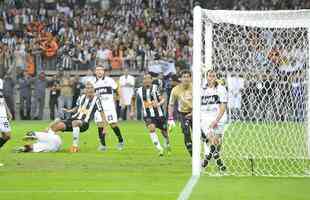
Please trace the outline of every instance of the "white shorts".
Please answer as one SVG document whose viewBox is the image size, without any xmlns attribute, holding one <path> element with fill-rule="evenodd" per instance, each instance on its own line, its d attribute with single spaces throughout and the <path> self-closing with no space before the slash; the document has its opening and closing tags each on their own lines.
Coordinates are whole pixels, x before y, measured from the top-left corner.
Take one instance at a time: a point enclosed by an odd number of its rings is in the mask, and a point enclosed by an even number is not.
<svg viewBox="0 0 310 200">
<path fill-rule="evenodd" d="M 106 120 L 109 124 L 113 123 L 117 123 L 118 120 L 116 110 L 114 109 L 110 109 L 112 110 L 104 110 L 105 116 L 106 116 Z M 96 111 L 95 114 L 94 119 L 96 123 L 102 122 L 103 121 L 101 117 L 100 112 Z"/>
<path fill-rule="evenodd" d="M 46 133 L 36 132 L 36 136 L 38 139 L 38 141 L 37 142 L 33 144 L 33 152 L 56 152 L 60 150 L 62 143 L 61 138 L 57 135 L 49 133 Z"/>
<path fill-rule="evenodd" d="M 10 124 L 8 120 L 8 119 L 3 117 L 2 119 L 0 116 L 0 132 L 5 132 L 3 133 L 11 132 L 11 129 Z"/>
<path fill-rule="evenodd" d="M 223 137 L 224 133 L 224 130 L 226 123 L 218 123 L 218 126 L 215 128 L 211 129 L 210 126 L 212 122 L 213 121 L 206 120 L 202 120 L 201 123 L 201 128 L 204 134 L 208 137 L 209 133 L 210 134 L 220 137 Z"/>
</svg>

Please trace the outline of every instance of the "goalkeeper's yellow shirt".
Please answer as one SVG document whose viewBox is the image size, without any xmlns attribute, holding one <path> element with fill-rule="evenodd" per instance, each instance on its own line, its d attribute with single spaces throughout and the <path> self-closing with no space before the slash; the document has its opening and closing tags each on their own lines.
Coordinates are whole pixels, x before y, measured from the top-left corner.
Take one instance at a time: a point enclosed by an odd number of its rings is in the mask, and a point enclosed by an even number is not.
<svg viewBox="0 0 310 200">
<path fill-rule="evenodd" d="M 172 89 L 170 97 L 169 104 L 173 106 L 176 103 L 174 102 L 178 102 L 178 111 L 184 113 L 188 113 L 192 112 L 192 84 L 190 83 L 189 87 L 185 88 L 182 83 L 176 86 Z"/>
</svg>

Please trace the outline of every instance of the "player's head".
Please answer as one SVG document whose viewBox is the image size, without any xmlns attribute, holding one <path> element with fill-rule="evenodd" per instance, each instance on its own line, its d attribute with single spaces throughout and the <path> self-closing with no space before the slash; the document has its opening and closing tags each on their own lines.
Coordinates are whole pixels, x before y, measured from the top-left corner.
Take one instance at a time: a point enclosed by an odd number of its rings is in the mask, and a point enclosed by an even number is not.
<svg viewBox="0 0 310 200">
<path fill-rule="evenodd" d="M 217 75 L 215 71 L 211 69 L 207 71 L 207 79 L 208 85 L 212 87 L 213 86 L 217 86 L 217 80 L 216 82 L 217 78 Z"/>
<path fill-rule="evenodd" d="M 182 70 L 180 74 L 181 78 L 180 76 L 181 83 L 185 85 L 189 85 L 190 84 L 192 80 L 192 76 L 190 71 L 188 70 L 183 70 L 183 72 Z"/>
<path fill-rule="evenodd" d="M 85 87 L 85 94 L 88 96 L 93 96 L 95 94 L 94 85 L 90 82 L 86 82 Z"/>
<path fill-rule="evenodd" d="M 99 64 L 99 66 L 98 64 L 95 68 L 95 73 L 97 78 L 103 78 L 104 77 L 105 67 L 104 66 Z"/>
<path fill-rule="evenodd" d="M 152 84 L 152 76 L 148 73 L 147 73 L 144 75 L 143 84 L 145 87 L 150 87 Z"/>
</svg>

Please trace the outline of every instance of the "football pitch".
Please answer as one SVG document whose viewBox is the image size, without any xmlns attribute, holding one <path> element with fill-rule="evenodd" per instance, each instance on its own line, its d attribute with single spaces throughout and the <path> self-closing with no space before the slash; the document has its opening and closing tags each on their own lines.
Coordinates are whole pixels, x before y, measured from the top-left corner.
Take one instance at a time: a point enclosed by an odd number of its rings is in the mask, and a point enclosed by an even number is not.
<svg viewBox="0 0 310 200">
<path fill-rule="evenodd" d="M 0 200 L 17 200 L 21 199 L 42 200 L 70 199 L 79 200 L 91 199 L 134 200 L 172 200 L 177 199 L 191 176 L 191 160 L 186 151 L 183 144 L 183 136 L 178 128 L 171 136 L 172 154 L 159 157 L 152 144 L 143 123 L 134 121 L 128 122 L 120 122 L 120 127 L 126 142 L 124 150 L 120 151 L 116 150 L 117 139 L 110 129 L 107 136 L 108 152 L 97 152 L 98 140 L 96 125 L 92 124 L 87 132 L 80 134 L 80 145 L 81 151 L 77 153 L 69 153 L 67 150 L 71 144 L 72 133 L 63 133 L 63 151 L 55 153 L 37 153 L 30 154 L 12 153 L 12 149 L 23 144 L 21 140 L 27 130 L 43 130 L 47 125 L 48 121 L 16 121 L 11 123 L 13 135 L 12 140 L 0 150 L 0 162 L 5 164 L 0 170 Z M 309 200 L 309 192 L 310 178 L 275 178 L 254 176 L 238 177 L 232 176 L 214 177 L 203 174 L 194 188 L 190 200 L 206 200 L 210 199 L 225 200 L 278 200 Z M 240 128 L 238 124 L 235 129 Z"/>
</svg>

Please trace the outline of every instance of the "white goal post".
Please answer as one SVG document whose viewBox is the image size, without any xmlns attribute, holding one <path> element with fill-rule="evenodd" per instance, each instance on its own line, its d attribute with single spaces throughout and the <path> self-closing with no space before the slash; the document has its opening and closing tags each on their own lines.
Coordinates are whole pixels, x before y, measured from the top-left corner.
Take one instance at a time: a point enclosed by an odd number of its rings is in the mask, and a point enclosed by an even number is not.
<svg viewBox="0 0 310 200">
<path fill-rule="evenodd" d="M 199 176 L 201 172 L 201 161 L 202 157 L 201 140 L 200 108 L 202 79 L 204 72 L 209 69 L 213 69 L 214 65 L 219 66 L 223 65 L 225 69 L 221 71 L 222 78 L 226 81 L 229 73 L 233 71 L 235 66 L 228 66 L 227 62 L 239 66 L 240 59 L 238 58 L 236 62 L 228 61 L 229 57 L 221 60 L 221 53 L 226 53 L 231 56 L 231 50 L 226 50 L 235 44 L 240 47 L 241 51 L 249 49 L 247 42 L 250 36 L 243 36 L 246 31 L 260 30 L 268 30 L 266 34 L 276 35 L 274 40 L 283 36 L 283 40 L 279 40 L 282 46 L 289 45 L 291 50 L 283 49 L 289 51 L 295 51 L 300 42 L 304 52 L 306 60 L 303 68 L 298 70 L 305 74 L 305 94 L 304 105 L 302 112 L 305 113 L 304 120 L 296 120 L 293 116 L 297 111 L 292 108 L 278 118 L 277 113 L 280 108 L 276 111 L 269 113 L 270 117 L 261 118 L 257 117 L 252 120 L 244 119 L 249 116 L 243 116 L 239 119 L 231 122 L 230 135 L 240 132 L 246 127 L 249 129 L 260 129 L 259 125 L 265 127 L 261 131 L 271 130 L 266 134 L 271 134 L 283 132 L 283 137 L 289 137 L 282 141 L 279 141 L 282 145 L 291 144 L 295 146 L 304 146 L 304 149 L 288 150 L 287 154 L 280 154 L 277 158 L 277 152 L 269 152 L 268 150 L 266 154 L 260 152 L 248 152 L 246 156 L 241 155 L 237 159 L 230 162 L 231 166 L 235 163 L 240 167 L 229 174 L 234 175 L 249 175 L 251 173 L 245 170 L 245 173 L 239 172 L 246 168 L 248 164 L 238 162 L 248 162 L 236 160 L 250 160 L 250 165 L 258 168 L 254 173 L 252 169 L 252 175 L 272 175 L 286 176 L 303 175 L 302 171 L 309 161 L 310 155 L 310 129 L 309 125 L 310 115 L 308 111 L 310 100 L 309 80 L 310 76 L 309 68 L 310 58 L 309 54 L 310 50 L 310 10 L 254 11 L 205 10 L 199 6 L 195 6 L 193 12 L 194 20 L 193 24 L 194 28 L 193 39 L 193 65 L 192 69 L 193 75 L 193 141 L 192 174 L 195 176 Z M 234 159 L 235 154 L 230 152 L 225 154 L 228 144 L 222 148 L 226 158 Z M 223 29 L 230 37 L 229 42 L 225 41 L 225 36 L 215 36 Z M 265 136 L 259 136 L 258 133 L 250 140 L 254 140 L 258 138 L 259 142 L 257 146 L 264 142 Z M 300 35 L 301 41 L 290 39 L 290 34 Z M 277 138 L 272 140 L 268 141 L 268 145 L 273 146 L 277 145 Z M 252 52 L 247 52 L 244 60 L 248 65 L 252 60 L 246 57 Z M 277 86 L 278 94 L 285 93 L 284 89 Z M 286 151 L 284 147 L 275 147 L 276 151 Z M 214 31 L 214 26 L 223 27 L 219 32 Z M 276 74 L 273 83 L 280 85 Z M 256 165 L 252 163 L 253 158 L 259 160 Z M 237 144 L 243 146 L 249 141 L 244 141 Z M 260 162 L 272 162 L 267 166 Z M 233 31 L 241 30 L 239 35 Z M 261 68 L 255 71 L 259 75 Z M 282 98 L 274 94 L 273 98 Z M 295 128 L 299 136 L 294 135 Z M 257 150 L 264 150 L 265 146 L 262 144 L 262 148 Z M 273 50 L 266 47 L 266 52 Z M 269 112 L 266 107 L 263 112 Z M 286 134 L 284 129 L 290 129 Z M 285 141 L 290 141 L 294 140 L 293 144 Z M 265 161 L 265 159 L 270 159 L 273 161 Z M 275 167 L 271 172 L 269 168 Z M 281 66 L 277 62 L 279 70 Z M 293 105 L 287 103 L 288 107 Z M 251 151 L 251 147 L 246 150 Z M 284 161 L 287 157 L 288 161 Z M 302 167 L 298 167 L 299 163 Z"/>
</svg>

